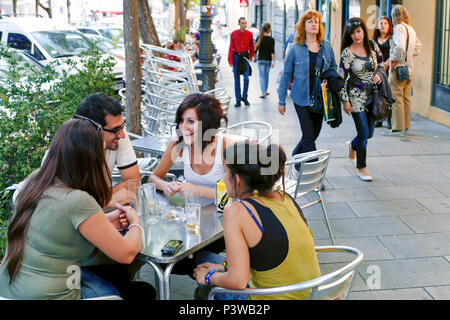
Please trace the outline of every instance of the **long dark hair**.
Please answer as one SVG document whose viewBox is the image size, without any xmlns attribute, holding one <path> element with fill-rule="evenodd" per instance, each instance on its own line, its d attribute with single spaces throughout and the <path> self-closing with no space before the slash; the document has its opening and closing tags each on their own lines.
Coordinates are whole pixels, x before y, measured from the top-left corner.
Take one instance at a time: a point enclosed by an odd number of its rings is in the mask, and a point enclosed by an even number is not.
<svg viewBox="0 0 450 320">
<path fill-rule="evenodd" d="M 251 193 L 255 191 L 262 195 L 272 191 L 275 184 L 281 177 L 284 190 L 284 171 L 286 160 L 286 155 L 284 151 L 280 146 L 273 144 L 266 148 L 256 143 L 246 141 L 235 143 L 225 149 L 223 155 L 226 165 L 229 169 L 231 174 L 231 178 L 234 182 L 237 174 L 243 181 L 247 189 L 244 193 Z M 238 197 L 241 195 L 233 195 L 233 197 Z"/>
<path fill-rule="evenodd" d="M 362 27 L 364 34 L 364 46 L 367 56 L 367 57 L 371 58 L 371 53 L 370 40 L 368 32 L 366 25 L 362 19 L 356 17 L 349 19 L 346 23 L 344 28 L 344 32 L 341 47 L 341 53 L 346 48 L 350 46 L 353 42 L 351 35 L 358 27 Z"/>
<path fill-rule="evenodd" d="M 196 112 L 199 121 L 201 121 L 202 127 L 202 132 L 198 136 L 202 144 L 202 151 L 211 141 L 204 140 L 204 135 L 207 130 L 218 129 L 221 125 L 221 120 L 228 121 L 228 118 L 224 114 L 219 101 L 213 96 L 204 94 L 196 93 L 189 95 L 185 98 L 177 109 L 175 122 L 177 131 L 178 131 L 179 127 L 184 111 L 190 108 L 194 108 Z M 180 134 L 177 144 L 181 143 L 184 139 Z"/>
<path fill-rule="evenodd" d="M 7 255 L 5 259 L 7 271 L 9 275 L 11 284 L 20 270 L 24 253 L 25 240 L 32 216 L 45 190 L 55 182 L 55 178 L 59 179 L 65 187 L 84 191 L 93 196 L 100 206 L 104 207 L 111 199 L 111 177 L 105 159 L 103 147 L 103 137 L 101 127 L 97 128 L 90 121 L 73 119 L 66 122 L 60 127 L 54 136 L 46 157 L 41 167 L 31 175 L 25 187 L 18 196 L 13 218 L 8 228 L 8 242 Z"/>
</svg>

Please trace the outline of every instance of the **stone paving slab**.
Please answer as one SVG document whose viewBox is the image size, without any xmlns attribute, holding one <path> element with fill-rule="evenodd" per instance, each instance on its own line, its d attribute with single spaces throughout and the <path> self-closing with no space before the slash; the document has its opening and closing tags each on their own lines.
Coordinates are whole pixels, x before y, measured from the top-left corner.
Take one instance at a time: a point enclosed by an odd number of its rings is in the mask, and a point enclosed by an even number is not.
<svg viewBox="0 0 450 320">
<path fill-rule="evenodd" d="M 384 236 L 380 236 L 379 239 L 388 249 L 390 253 L 396 258 L 402 259 L 405 258 L 432 257 L 448 255 L 450 254 L 450 232 L 445 233 L 438 233 L 416 234 L 406 235 Z"/>
<path fill-rule="evenodd" d="M 357 291 L 350 292 L 348 298 L 350 300 L 433 300 L 433 296 L 423 288 L 413 288 L 411 289 L 383 290 Z"/>
<path fill-rule="evenodd" d="M 363 262 L 359 270 L 367 270 L 367 266 L 374 265 L 380 267 L 381 285 L 381 289 L 397 289 L 440 286 L 445 285 L 450 285 L 450 269 L 448 261 L 441 257 L 434 257 L 430 258 L 419 258 L 407 259 L 385 260 Z M 360 273 L 365 284 L 370 274 Z M 366 290 L 370 290 L 368 286 Z"/>
<path fill-rule="evenodd" d="M 402 216 L 399 218 L 403 221 L 415 231 L 413 232 L 420 233 L 445 232 L 450 231 L 450 214 L 433 214 L 431 215 L 420 215 Z"/>
<path fill-rule="evenodd" d="M 431 214 L 422 204 L 414 199 L 405 199 L 403 200 L 395 200 L 373 201 L 351 201 L 347 203 L 351 209 L 355 212 L 358 217 L 374 217 L 379 216 L 400 215 L 423 214 Z"/>
<path fill-rule="evenodd" d="M 432 295 L 434 299 L 439 300 L 450 300 L 450 286 L 438 286 L 434 287 L 425 287 L 428 293 Z"/>
<path fill-rule="evenodd" d="M 440 199 L 417 199 L 418 203 L 419 202 L 431 212 L 434 213 L 450 213 L 450 198 L 444 198 Z"/>
<path fill-rule="evenodd" d="M 426 185 L 409 185 L 407 186 L 394 186 L 372 187 L 368 187 L 371 193 L 375 195 L 377 199 L 382 200 L 404 199 L 427 198 L 442 198 L 446 196 L 436 190 L 430 186 Z"/>
</svg>

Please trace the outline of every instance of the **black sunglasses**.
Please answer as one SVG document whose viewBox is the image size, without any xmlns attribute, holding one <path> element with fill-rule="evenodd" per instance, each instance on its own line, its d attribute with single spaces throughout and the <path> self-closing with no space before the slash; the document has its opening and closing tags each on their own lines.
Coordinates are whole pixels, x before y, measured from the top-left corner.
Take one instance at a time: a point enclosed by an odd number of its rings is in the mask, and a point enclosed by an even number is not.
<svg viewBox="0 0 450 320">
<path fill-rule="evenodd" d="M 87 121 L 94 125 L 96 127 L 97 131 L 102 130 L 103 130 L 102 126 L 98 123 L 95 121 L 91 119 L 80 115 L 74 114 L 72 117 L 72 119 L 76 119 L 83 120 Z"/>
<path fill-rule="evenodd" d="M 361 21 L 357 20 L 355 20 L 347 22 L 346 26 L 350 28 L 353 27 L 357 27 L 361 25 Z"/>
<path fill-rule="evenodd" d="M 125 128 L 126 124 L 126 120 L 124 120 L 123 124 L 121 126 L 111 129 L 109 129 L 103 128 L 104 131 L 112 133 L 116 135 Z"/>
</svg>

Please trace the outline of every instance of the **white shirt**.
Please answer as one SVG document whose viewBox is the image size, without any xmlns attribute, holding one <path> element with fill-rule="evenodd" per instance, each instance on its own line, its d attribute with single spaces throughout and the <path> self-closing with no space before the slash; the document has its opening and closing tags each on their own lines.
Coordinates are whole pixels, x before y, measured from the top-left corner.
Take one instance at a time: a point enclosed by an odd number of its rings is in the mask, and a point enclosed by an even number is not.
<svg viewBox="0 0 450 320">
<path fill-rule="evenodd" d="M 133 166 L 137 164 L 137 158 L 128 135 L 124 128 L 125 137 L 119 140 L 119 142 L 117 150 L 105 150 L 105 158 L 109 169 L 112 174 L 115 164 L 117 167 L 120 170 L 126 169 Z"/>
<path fill-rule="evenodd" d="M 222 157 L 222 149 L 223 138 L 217 138 L 217 142 L 216 149 L 215 158 L 213 166 L 209 172 L 203 175 L 199 174 L 192 170 L 190 156 L 189 147 L 185 145 L 183 147 L 183 152 L 184 176 L 186 181 L 200 187 L 215 188 L 216 183 L 220 180 L 224 178 L 225 172 Z M 214 203 L 214 199 L 202 197 L 199 197 L 199 201 L 202 206 L 205 206 Z"/>
<path fill-rule="evenodd" d="M 402 23 L 394 26 L 394 31 L 390 41 L 390 61 L 399 61 L 399 65 L 403 66 L 407 65 L 409 69 L 409 74 L 412 75 L 413 71 L 413 57 L 419 55 L 421 52 L 421 48 L 422 44 L 418 38 L 415 31 L 412 27 Z M 408 52 L 406 52 L 407 42 L 408 35 L 406 30 L 408 30 L 409 35 L 409 39 Z M 406 56 L 407 58 L 406 64 L 405 62 Z"/>
</svg>

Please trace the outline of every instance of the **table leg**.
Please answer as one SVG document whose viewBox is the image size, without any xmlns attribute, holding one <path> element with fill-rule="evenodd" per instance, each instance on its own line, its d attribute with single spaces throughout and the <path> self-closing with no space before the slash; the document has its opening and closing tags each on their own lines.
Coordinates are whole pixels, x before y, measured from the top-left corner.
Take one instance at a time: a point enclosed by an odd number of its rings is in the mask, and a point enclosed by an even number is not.
<svg viewBox="0 0 450 320">
<path fill-rule="evenodd" d="M 167 265 L 165 270 L 164 271 L 164 288 L 165 292 L 164 292 L 166 301 L 167 300 L 170 300 L 170 275 L 173 268 L 176 262 L 175 262 Z"/>
<path fill-rule="evenodd" d="M 165 273 L 162 269 L 160 265 L 158 264 L 153 263 L 152 261 L 146 260 L 146 264 L 147 262 L 153 269 L 155 273 L 155 282 L 157 294 L 159 296 L 159 300 L 165 300 L 165 291 L 166 293 L 165 284 Z"/>
</svg>

